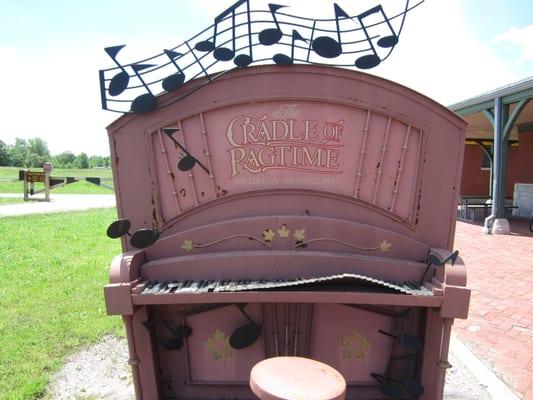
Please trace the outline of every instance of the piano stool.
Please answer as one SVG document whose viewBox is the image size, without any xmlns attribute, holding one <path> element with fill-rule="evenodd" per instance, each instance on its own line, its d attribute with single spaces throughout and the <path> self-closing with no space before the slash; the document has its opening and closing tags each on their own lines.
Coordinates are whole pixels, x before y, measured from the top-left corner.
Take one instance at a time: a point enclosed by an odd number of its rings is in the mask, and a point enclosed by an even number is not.
<svg viewBox="0 0 533 400">
<path fill-rule="evenodd" d="M 262 400 L 345 400 L 346 382 L 340 373 L 329 365 L 311 359 L 300 357 L 272 357 L 259 362 L 252 368 L 250 375 L 250 386 L 253 392 Z"/>
</svg>

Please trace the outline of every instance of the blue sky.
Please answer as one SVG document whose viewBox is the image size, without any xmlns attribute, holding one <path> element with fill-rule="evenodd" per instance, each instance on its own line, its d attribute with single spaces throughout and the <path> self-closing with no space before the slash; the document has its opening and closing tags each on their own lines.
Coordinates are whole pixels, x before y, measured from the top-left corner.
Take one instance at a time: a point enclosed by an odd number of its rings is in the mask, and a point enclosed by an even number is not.
<svg viewBox="0 0 533 400">
<path fill-rule="evenodd" d="M 100 109 L 97 70 L 114 66 L 103 50 L 105 46 L 128 44 L 123 51 L 125 61 L 134 61 L 160 52 L 162 48 L 173 47 L 211 24 L 215 16 L 229 6 L 233 1 L 198 0 L 194 1 L 170 0 L 139 1 L 99 0 L 2 0 L 0 19 L 0 76 L 2 80 L 0 102 L 0 140 L 12 144 L 15 137 L 43 137 L 54 154 L 67 150 L 97 154 L 109 153 L 105 126 L 118 116 Z M 428 0 L 408 15 L 399 44 L 387 61 L 369 72 L 398 82 L 423 93 L 446 105 L 533 75 L 533 8 L 527 0 Z M 332 1 L 278 0 L 305 16 L 326 18 L 332 7 Z M 376 0 L 337 0 L 339 4 L 353 15 L 377 4 Z M 251 0 L 253 8 L 266 9 L 267 0 Z M 383 7 L 387 10 L 387 5 L 400 0 L 382 0 Z"/>
</svg>

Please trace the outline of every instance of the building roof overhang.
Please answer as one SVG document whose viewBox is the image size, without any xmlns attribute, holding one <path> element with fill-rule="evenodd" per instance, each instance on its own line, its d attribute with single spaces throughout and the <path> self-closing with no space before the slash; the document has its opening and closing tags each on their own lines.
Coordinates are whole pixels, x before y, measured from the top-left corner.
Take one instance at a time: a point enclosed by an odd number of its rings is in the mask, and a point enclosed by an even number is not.
<svg viewBox="0 0 533 400">
<path fill-rule="evenodd" d="M 529 101 L 533 96 L 533 76 L 522 80 L 496 89 L 448 106 L 453 111 L 468 121 L 469 125 L 466 132 L 466 139 L 489 139 L 493 137 L 494 131 L 492 124 L 486 114 L 487 112 L 491 113 L 494 106 L 495 98 L 501 97 L 503 104 L 509 106 L 509 115 L 511 115 L 519 103 L 523 101 L 528 102 L 520 113 L 513 126 L 509 138 L 511 140 L 518 140 L 518 133 L 529 132 L 533 131 L 533 102 Z"/>
</svg>

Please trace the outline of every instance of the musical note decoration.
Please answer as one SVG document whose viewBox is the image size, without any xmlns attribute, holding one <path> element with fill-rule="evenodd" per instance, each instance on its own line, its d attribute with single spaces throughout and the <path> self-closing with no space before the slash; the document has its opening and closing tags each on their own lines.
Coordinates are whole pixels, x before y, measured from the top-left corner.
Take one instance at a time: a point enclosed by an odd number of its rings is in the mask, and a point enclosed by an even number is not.
<svg viewBox="0 0 533 400">
<path fill-rule="evenodd" d="M 160 233 L 157 229 L 152 229 L 142 228 L 131 234 L 129 231 L 132 223 L 127 219 L 119 219 L 110 224 L 107 229 L 106 233 L 109 238 L 114 239 L 127 235 L 130 239 L 130 244 L 134 247 L 139 249 L 148 247 L 154 244 L 159 239 Z"/>
<path fill-rule="evenodd" d="M 282 31 L 276 17 L 276 11 L 287 6 L 275 4 L 269 4 L 269 8 L 274 22 L 277 28 L 267 28 L 259 32 L 258 38 L 260 43 L 265 46 L 270 46 L 274 44 L 279 42 L 283 35 Z"/>
<path fill-rule="evenodd" d="M 252 61 L 252 55 L 241 54 L 235 58 L 236 50 L 236 10 L 243 5 L 246 5 L 247 9 L 246 14 L 247 12 L 248 35 L 251 35 L 249 0 L 238 0 L 237 2 L 217 16 L 214 21 L 214 26 L 213 41 L 207 40 L 199 42 L 194 46 L 196 50 L 204 52 L 209 52 L 213 51 L 214 58 L 219 61 L 229 61 L 234 59 L 235 64 L 239 67 L 247 67 Z M 216 43 L 219 31 L 217 26 L 227 19 L 230 14 L 232 23 L 231 29 L 232 35 L 232 49 L 220 46 L 217 48 Z M 251 44 L 249 48 L 251 52 Z"/>
<path fill-rule="evenodd" d="M 349 10 L 334 3 L 329 19 L 312 18 L 291 14 L 287 5 L 270 3 L 267 10 L 250 10 L 250 0 L 238 0 L 215 17 L 212 25 L 174 48 L 165 49 L 160 53 L 139 62 L 125 64 L 118 61 L 119 53 L 123 52 L 125 45 L 110 46 L 104 49 L 116 66 L 99 71 L 102 109 L 122 113 L 145 113 L 165 107 L 176 102 L 193 93 L 234 68 L 245 68 L 251 65 L 274 63 L 280 65 L 288 66 L 299 63 L 306 63 L 347 68 L 370 69 L 378 66 L 389 57 L 399 41 L 407 14 L 425 1 L 423 0 L 404 0 L 403 5 L 399 2 L 391 2 L 394 6 L 377 5 L 367 10 Z M 178 90 L 180 95 L 169 97 L 160 95 Z M 265 55 L 265 49 L 272 49 L 273 56 Z M 215 70 L 220 71 L 218 63 L 222 63 L 223 72 L 211 73 Z M 253 51 L 259 47 L 264 50 Z"/>
<path fill-rule="evenodd" d="M 162 88 L 168 92 L 178 89 L 185 81 L 186 77 L 182 70 L 176 62 L 176 59 L 179 59 L 183 54 L 170 50 L 164 50 L 164 52 L 169 58 L 178 71 L 177 73 L 174 73 L 168 76 L 162 81 Z"/>
<path fill-rule="evenodd" d="M 178 170 L 183 171 L 190 171 L 197 163 L 209 176 L 210 174 L 208 169 L 181 144 L 173 137 L 173 134 L 180 130 L 177 128 L 173 128 L 167 127 L 162 130 L 167 136 L 174 144 L 178 148 L 183 152 L 183 156 L 178 163 Z"/>
<path fill-rule="evenodd" d="M 307 40 L 302 37 L 296 30 L 293 30 L 291 35 L 292 39 L 291 46 L 291 55 L 289 58 L 287 55 L 279 53 L 273 56 L 273 60 L 276 64 L 281 65 L 292 65 L 294 62 L 294 52 L 295 44 L 296 40 L 307 42 Z"/>
<path fill-rule="evenodd" d="M 370 69 L 380 64 L 381 60 L 372 41 L 372 39 L 369 34 L 366 26 L 365 19 L 377 13 L 381 13 L 387 26 L 390 31 L 388 35 L 382 37 L 377 41 L 377 45 L 383 48 L 393 48 L 398 42 L 398 37 L 396 34 L 382 8 L 380 4 L 379 6 L 372 8 L 357 16 L 362 28 L 370 48 L 371 54 L 366 55 L 361 57 L 356 60 L 355 64 L 358 68 L 365 69 Z"/>
<path fill-rule="evenodd" d="M 326 58 L 335 58 L 339 56 L 342 52 L 342 48 L 341 33 L 339 25 L 339 18 L 343 18 L 350 19 L 349 15 L 339 6 L 335 2 L 334 6 L 335 20 L 336 24 L 337 40 L 334 39 L 328 36 L 322 36 L 315 39 L 312 43 L 312 47 L 315 52 L 319 55 Z"/>
<path fill-rule="evenodd" d="M 424 393 L 424 387 L 419 380 L 414 377 L 415 373 L 416 353 L 408 353 L 400 356 L 390 357 L 384 375 L 373 372 L 369 375 L 380 383 L 379 388 L 382 394 L 387 398 L 401 398 L 404 392 L 411 397 L 418 398 Z M 391 365 L 403 360 L 407 360 L 407 365 L 403 365 L 401 369 L 404 371 L 404 377 L 400 379 L 392 378 L 391 375 Z"/>
</svg>

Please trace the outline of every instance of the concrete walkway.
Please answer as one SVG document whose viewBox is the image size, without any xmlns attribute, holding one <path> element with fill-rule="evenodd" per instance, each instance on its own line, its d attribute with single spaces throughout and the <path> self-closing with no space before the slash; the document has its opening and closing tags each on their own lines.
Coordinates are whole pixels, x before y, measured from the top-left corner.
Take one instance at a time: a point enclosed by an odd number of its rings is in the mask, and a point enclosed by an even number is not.
<svg viewBox="0 0 533 400">
<path fill-rule="evenodd" d="M 506 236 L 492 236 L 482 235 L 480 226 L 461 222 L 457 224 L 455 248 L 459 250 L 467 266 L 468 285 L 473 289 L 469 320 L 456 320 L 450 348 L 450 361 L 453 366 L 447 373 L 444 399 L 449 400 L 533 400 L 533 330 L 533 291 L 529 290 L 533 284 L 533 235 L 526 229 L 525 221 L 511 222 L 514 234 Z M 0 217 L 41 213 L 81 210 L 91 208 L 115 207 L 115 195 L 66 195 L 53 194 L 50 202 L 34 201 L 0 206 Z M 21 197 L 21 194 L 0 194 L 0 197 Z M 124 380 L 123 372 L 110 379 Z M 85 384 L 83 379 L 74 385 L 82 389 Z M 88 376 L 89 372 L 77 376 Z M 91 364 L 91 369 L 99 367 Z M 127 346 L 123 343 L 124 353 Z M 96 396 L 92 398 L 110 398 Z"/>
<path fill-rule="evenodd" d="M 97 194 L 51 194 L 51 202 L 46 202 L 42 196 L 39 200 L 32 200 L 21 203 L 11 204 L 0 206 L 0 217 L 23 215 L 31 214 L 59 212 L 81 210 L 93 208 L 107 208 L 116 206 L 115 195 Z M 20 198 L 22 202 L 22 194 L 9 194 L 3 193 L 0 197 L 11 198 Z"/>
</svg>

